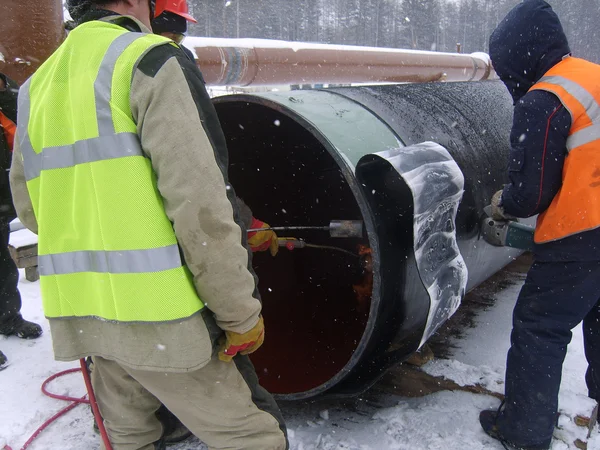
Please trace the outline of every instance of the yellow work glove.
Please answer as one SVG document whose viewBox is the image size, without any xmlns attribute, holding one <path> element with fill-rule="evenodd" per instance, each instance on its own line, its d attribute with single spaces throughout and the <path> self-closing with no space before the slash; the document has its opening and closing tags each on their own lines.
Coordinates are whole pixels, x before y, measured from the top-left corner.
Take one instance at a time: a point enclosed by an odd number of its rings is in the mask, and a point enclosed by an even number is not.
<svg viewBox="0 0 600 450">
<path fill-rule="evenodd" d="M 276 233 L 272 230 L 267 230 L 263 231 L 248 232 L 248 244 L 250 245 L 252 252 L 263 251 L 269 249 L 272 256 L 276 256 L 279 250 L 279 245 Z M 252 223 L 250 229 L 271 228 L 268 224 L 252 217 Z"/>
<path fill-rule="evenodd" d="M 225 331 L 225 336 L 222 343 L 218 356 L 221 361 L 230 362 L 238 353 L 244 355 L 251 354 L 260 348 L 264 341 L 264 322 L 261 315 L 257 324 L 252 329 L 245 333 L 241 334 L 230 331 Z"/>
</svg>

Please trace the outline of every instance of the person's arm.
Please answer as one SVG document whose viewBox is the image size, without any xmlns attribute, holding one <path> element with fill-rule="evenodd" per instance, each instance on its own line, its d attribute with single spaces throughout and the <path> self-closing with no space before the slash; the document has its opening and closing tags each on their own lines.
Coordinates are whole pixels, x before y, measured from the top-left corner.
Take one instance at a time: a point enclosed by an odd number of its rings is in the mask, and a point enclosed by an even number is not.
<svg viewBox="0 0 600 450">
<path fill-rule="evenodd" d="M 38 226 L 33 207 L 27 186 L 24 171 L 23 160 L 19 144 L 18 131 L 14 143 L 12 162 L 9 175 L 11 192 L 14 206 L 18 217 L 22 224 L 31 231 L 36 234 L 38 233 Z"/>
<path fill-rule="evenodd" d="M 23 159 L 20 149 L 18 131 L 14 140 L 12 156 L 12 162 L 9 175 L 10 186 L 14 207 L 21 223 L 31 231 L 37 234 L 38 230 L 38 226 L 29 194 L 24 173 Z M 18 88 L 16 82 L 0 73 L 0 107 L 5 115 L 16 123 L 17 115 L 17 110 Z"/>
<path fill-rule="evenodd" d="M 17 117 L 16 110 L 17 112 L 17 108 L 18 84 L 0 72 L 0 109 L 4 115 L 14 122 L 16 123 Z"/>
<path fill-rule="evenodd" d="M 163 45 L 150 51 L 138 64 L 132 83 L 131 96 L 131 108 L 143 149 L 150 160 L 157 177 L 157 186 L 163 198 L 166 213 L 173 224 L 176 236 L 194 280 L 197 292 L 208 308 L 214 312 L 217 323 L 224 330 L 245 334 L 257 324 L 262 305 L 255 294 L 256 287 L 254 278 L 248 267 L 249 257 L 240 225 L 236 223 L 237 209 L 234 192 L 228 185 L 226 174 L 227 160 L 225 140 L 213 107 L 197 68 L 176 48 L 170 45 Z"/>
<path fill-rule="evenodd" d="M 511 149 L 508 167 L 509 181 L 502 193 L 501 204 L 505 213 L 518 217 L 530 217 L 543 212 L 548 208 L 561 187 L 564 161 L 567 154 L 566 143 L 571 124 L 570 114 L 553 93 L 535 90 L 529 93 L 515 106 L 513 126 L 511 133 Z"/>
</svg>

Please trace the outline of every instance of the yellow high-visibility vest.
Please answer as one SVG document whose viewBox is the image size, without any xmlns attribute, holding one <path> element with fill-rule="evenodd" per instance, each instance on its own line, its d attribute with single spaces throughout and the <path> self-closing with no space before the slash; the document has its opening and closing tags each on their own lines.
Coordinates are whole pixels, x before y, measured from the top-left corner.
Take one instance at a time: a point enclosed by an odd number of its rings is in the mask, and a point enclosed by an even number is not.
<svg viewBox="0 0 600 450">
<path fill-rule="evenodd" d="M 22 155 L 27 185 L 39 228 L 38 258 L 43 306 L 47 318 L 87 317 L 120 322 L 163 322 L 183 319 L 198 313 L 204 306 L 197 294 L 192 277 L 183 260 L 172 225 L 165 212 L 150 160 L 144 156 L 130 108 L 130 88 L 136 63 L 151 49 L 160 45 L 173 45 L 170 40 L 156 35 L 130 32 L 119 26 L 104 21 L 91 21 L 75 28 L 60 47 L 20 89 L 17 137 Z"/>
</svg>

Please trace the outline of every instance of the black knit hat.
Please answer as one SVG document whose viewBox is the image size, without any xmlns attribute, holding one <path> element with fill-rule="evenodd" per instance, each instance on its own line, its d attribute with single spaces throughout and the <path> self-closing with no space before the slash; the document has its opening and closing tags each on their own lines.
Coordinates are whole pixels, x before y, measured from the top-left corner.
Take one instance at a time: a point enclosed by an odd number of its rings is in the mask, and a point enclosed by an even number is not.
<svg viewBox="0 0 600 450">
<path fill-rule="evenodd" d="M 154 33 L 159 34 L 164 32 L 168 32 L 180 34 L 187 34 L 187 20 L 184 18 L 178 15 L 168 11 L 165 11 L 156 18 L 152 20 L 152 28 Z"/>
<path fill-rule="evenodd" d="M 66 3 L 67 8 L 70 15 L 75 22 L 79 22 L 84 15 L 91 9 L 95 2 L 92 0 L 67 0 Z"/>
<path fill-rule="evenodd" d="M 66 0 L 66 6 L 69 13 L 75 24 L 79 24 L 83 21 L 85 16 L 94 10 L 101 10 L 107 5 L 111 3 L 111 0 Z"/>
</svg>

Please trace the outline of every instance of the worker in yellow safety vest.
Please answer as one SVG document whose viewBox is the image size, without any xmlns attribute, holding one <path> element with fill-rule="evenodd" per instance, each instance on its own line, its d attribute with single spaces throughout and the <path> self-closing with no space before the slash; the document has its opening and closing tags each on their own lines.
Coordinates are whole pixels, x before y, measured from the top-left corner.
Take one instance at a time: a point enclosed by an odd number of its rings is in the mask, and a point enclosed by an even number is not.
<svg viewBox="0 0 600 450">
<path fill-rule="evenodd" d="M 259 350 L 265 335 L 259 300 L 233 189 L 228 185 L 226 142 L 198 70 L 173 41 L 150 33 L 153 0 L 67 0 L 67 6 L 76 26 L 59 48 L 20 89 L 14 154 L 10 178 L 17 212 L 23 223 L 38 235 L 38 257 L 44 313 L 49 320 L 56 360 L 69 361 L 91 355 L 94 363 L 92 382 L 112 447 L 116 450 L 148 450 L 162 447 L 162 428 L 154 412 L 163 404 L 212 449 L 287 449 L 285 425 L 273 397 L 260 386 L 247 354 Z"/>
</svg>

